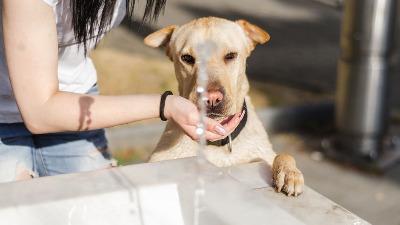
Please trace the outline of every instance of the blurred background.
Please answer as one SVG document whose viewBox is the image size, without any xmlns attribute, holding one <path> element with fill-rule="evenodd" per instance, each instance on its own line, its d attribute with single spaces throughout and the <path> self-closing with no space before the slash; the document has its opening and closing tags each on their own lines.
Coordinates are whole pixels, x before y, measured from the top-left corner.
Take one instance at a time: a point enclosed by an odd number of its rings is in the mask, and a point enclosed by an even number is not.
<svg viewBox="0 0 400 225">
<path fill-rule="evenodd" d="M 326 154 L 326 149 L 336 132 L 335 117 L 338 71 L 338 62 L 342 53 L 340 42 L 343 14 L 343 0 L 210 0 L 168 0 L 164 15 L 160 17 L 157 23 L 141 25 L 141 10 L 144 6 L 145 1 L 139 1 L 134 21 L 124 20 L 120 26 L 108 33 L 103 41 L 91 56 L 98 70 L 100 92 L 107 94 L 163 93 L 166 89 L 178 93 L 172 64 L 161 49 L 153 49 L 144 45 L 143 40 L 147 35 L 161 28 L 172 25 L 181 25 L 199 17 L 212 16 L 221 17 L 232 20 L 245 19 L 267 31 L 272 39 L 263 45 L 258 45 L 248 60 L 247 72 L 251 85 L 250 96 L 269 134 L 276 152 L 280 153 L 284 152 L 293 154 L 308 186 L 362 218 L 373 224 L 392 225 L 400 225 L 400 161 L 395 160 L 388 166 L 381 168 L 371 165 L 361 167 L 352 162 L 335 159 Z M 146 162 L 162 133 L 165 123 L 155 119 L 108 129 L 107 134 L 112 152 L 122 165 L 126 165 Z M 393 147 L 392 151 L 398 153 L 397 147 L 400 131 L 400 62 L 399 57 L 400 47 L 399 34 L 400 20 L 396 18 L 397 22 L 394 26 L 394 36 L 390 59 L 393 66 L 389 75 L 389 84 L 386 89 L 388 105 L 388 127 L 384 143 Z"/>
</svg>

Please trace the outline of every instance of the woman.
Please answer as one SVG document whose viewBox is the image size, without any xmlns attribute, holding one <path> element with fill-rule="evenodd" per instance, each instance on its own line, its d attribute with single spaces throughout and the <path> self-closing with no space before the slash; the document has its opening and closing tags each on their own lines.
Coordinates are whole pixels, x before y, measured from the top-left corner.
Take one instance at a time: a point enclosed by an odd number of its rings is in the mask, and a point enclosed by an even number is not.
<svg viewBox="0 0 400 225">
<path fill-rule="evenodd" d="M 131 18 L 135 0 L 2 0 L 2 27 L 0 35 L 0 182 L 66 173 L 92 170 L 114 166 L 115 162 L 109 155 L 103 128 L 124 124 L 145 119 L 158 117 L 175 121 L 187 135 L 194 139 L 198 138 L 195 131 L 199 116 L 196 106 L 184 98 L 166 93 L 162 96 L 158 94 L 114 96 L 97 95 L 96 72 L 88 54 L 100 40 L 106 32 L 120 23 L 127 10 Z M 239 113 L 226 124 L 222 125 L 208 118 L 205 135 L 208 140 L 220 140 L 233 131 L 239 122 Z M 165 0 L 147 0 L 143 21 L 156 20 L 164 8 Z"/>
</svg>

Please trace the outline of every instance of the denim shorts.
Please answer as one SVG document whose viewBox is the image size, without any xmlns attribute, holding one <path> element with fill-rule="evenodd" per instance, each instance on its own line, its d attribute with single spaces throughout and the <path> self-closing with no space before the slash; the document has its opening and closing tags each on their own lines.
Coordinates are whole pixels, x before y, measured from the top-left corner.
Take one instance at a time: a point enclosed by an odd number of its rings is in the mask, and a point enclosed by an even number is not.
<svg viewBox="0 0 400 225">
<path fill-rule="evenodd" d="M 0 123 L 0 183 L 16 180 L 16 175 L 22 171 L 28 172 L 33 177 L 37 177 L 61 174 L 88 171 L 111 167 L 117 165 L 116 161 L 110 155 L 104 129 L 90 131 L 76 132 L 67 132 L 35 135 L 29 132 L 24 123 L 12 123 L 10 124 Z M 98 87 L 94 86 L 89 93 L 96 93 Z"/>
</svg>

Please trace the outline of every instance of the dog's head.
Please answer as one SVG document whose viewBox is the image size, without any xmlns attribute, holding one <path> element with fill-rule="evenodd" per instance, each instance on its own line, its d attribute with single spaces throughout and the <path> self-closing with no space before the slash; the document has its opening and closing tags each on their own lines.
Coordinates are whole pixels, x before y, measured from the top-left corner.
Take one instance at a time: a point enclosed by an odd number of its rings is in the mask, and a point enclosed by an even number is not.
<svg viewBox="0 0 400 225">
<path fill-rule="evenodd" d="M 246 67 L 246 59 L 254 48 L 257 43 L 264 43 L 269 40 L 269 36 L 267 32 L 256 26 L 244 20 L 240 20 L 235 22 L 224 19 L 212 17 L 208 17 L 195 20 L 182 26 L 172 26 L 164 28 L 153 33 L 146 37 L 144 43 L 152 47 L 164 47 L 167 55 L 174 62 L 176 77 L 178 82 L 180 95 L 196 103 L 198 96 L 196 92 L 197 84 L 197 78 L 199 71 L 199 66 L 197 62 L 199 55 L 198 45 L 209 40 L 213 41 L 216 45 L 213 55 L 209 59 L 206 64 L 209 77 L 207 91 L 208 96 L 207 107 L 207 112 L 208 116 L 217 120 L 241 111 L 244 99 L 248 92 L 249 86 L 245 71 Z"/>
</svg>

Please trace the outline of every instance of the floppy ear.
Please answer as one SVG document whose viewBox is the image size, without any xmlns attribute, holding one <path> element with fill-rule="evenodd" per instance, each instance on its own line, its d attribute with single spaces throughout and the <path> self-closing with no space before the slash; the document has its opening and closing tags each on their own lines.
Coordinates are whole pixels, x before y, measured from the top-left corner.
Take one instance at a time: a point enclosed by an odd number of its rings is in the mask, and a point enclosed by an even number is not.
<svg viewBox="0 0 400 225">
<path fill-rule="evenodd" d="M 165 28 L 164 28 L 153 33 L 149 35 L 144 39 L 144 43 L 149 46 L 155 48 L 159 47 L 161 46 L 166 48 L 166 55 L 170 57 L 169 52 L 168 44 L 170 41 L 170 39 L 174 31 L 174 30 L 178 28 L 178 26 L 170 26 Z"/>
<path fill-rule="evenodd" d="M 244 31 L 246 35 L 250 41 L 250 51 L 252 51 L 257 43 L 263 44 L 269 40 L 270 38 L 269 34 L 265 31 L 257 26 L 252 24 L 245 20 L 239 20 L 235 22 L 244 30 Z"/>
</svg>

